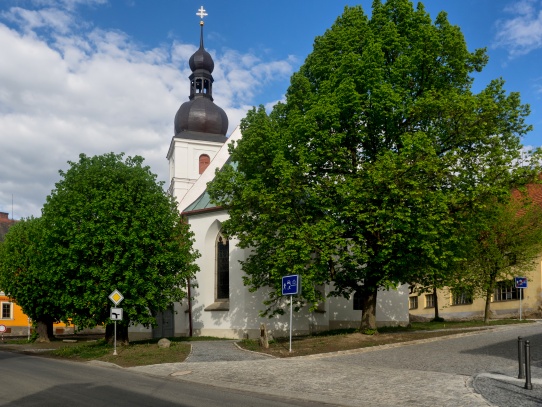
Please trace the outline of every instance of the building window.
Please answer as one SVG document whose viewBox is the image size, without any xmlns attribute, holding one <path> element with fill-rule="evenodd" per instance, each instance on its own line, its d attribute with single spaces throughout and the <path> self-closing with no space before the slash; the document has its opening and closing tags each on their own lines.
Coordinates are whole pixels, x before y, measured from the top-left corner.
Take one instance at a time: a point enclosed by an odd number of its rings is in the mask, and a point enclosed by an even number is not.
<svg viewBox="0 0 542 407">
<path fill-rule="evenodd" d="M 353 310 L 362 310 L 362 295 L 360 292 L 356 291 L 355 290 L 353 297 Z"/>
<path fill-rule="evenodd" d="M 229 241 L 223 235 L 219 234 L 216 245 L 216 300 L 229 300 Z"/>
<path fill-rule="evenodd" d="M 419 308 L 418 307 L 418 296 L 410 296 L 409 299 L 409 308 L 410 310 Z"/>
<path fill-rule="evenodd" d="M 210 159 L 209 155 L 205 154 L 201 154 L 199 158 L 199 174 L 202 174 L 209 165 L 210 163 Z"/>
<path fill-rule="evenodd" d="M 12 303 L 8 302 L 2 302 L 1 304 L 2 308 L 1 312 L 2 312 L 1 318 L 4 319 L 12 319 Z"/>
<path fill-rule="evenodd" d="M 425 300 L 426 308 L 433 308 L 435 307 L 434 294 L 426 294 L 425 296 Z"/>
<path fill-rule="evenodd" d="M 452 305 L 469 305 L 473 303 L 473 299 L 472 292 L 468 290 L 462 289 L 464 290 L 453 290 L 452 293 Z"/>
<path fill-rule="evenodd" d="M 500 301 L 519 300 L 519 290 L 515 288 L 514 282 L 510 280 L 511 281 L 503 281 L 497 282 L 494 292 L 493 301 Z"/>
</svg>

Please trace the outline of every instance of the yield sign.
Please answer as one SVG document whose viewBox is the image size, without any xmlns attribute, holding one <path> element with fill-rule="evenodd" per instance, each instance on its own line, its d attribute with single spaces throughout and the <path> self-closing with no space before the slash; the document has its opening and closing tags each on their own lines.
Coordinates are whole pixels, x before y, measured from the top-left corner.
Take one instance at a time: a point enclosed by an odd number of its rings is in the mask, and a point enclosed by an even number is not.
<svg viewBox="0 0 542 407">
<path fill-rule="evenodd" d="M 116 305 L 120 304 L 124 298 L 122 294 L 117 290 L 116 289 L 109 295 L 109 299 Z"/>
</svg>

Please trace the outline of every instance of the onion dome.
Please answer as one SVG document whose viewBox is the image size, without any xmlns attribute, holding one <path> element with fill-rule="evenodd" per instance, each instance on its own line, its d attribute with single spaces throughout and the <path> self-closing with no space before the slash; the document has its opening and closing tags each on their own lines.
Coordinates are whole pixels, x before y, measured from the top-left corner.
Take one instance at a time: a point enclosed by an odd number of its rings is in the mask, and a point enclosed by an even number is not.
<svg viewBox="0 0 542 407">
<path fill-rule="evenodd" d="M 189 64 L 190 68 L 193 72 L 200 69 L 207 71 L 211 74 L 214 69 L 214 62 L 210 54 L 204 49 L 203 41 L 203 37 L 201 34 L 200 41 L 200 46 L 198 50 L 191 56 L 189 60 Z M 201 25 L 201 29 L 203 32 L 203 25 Z"/>
<path fill-rule="evenodd" d="M 215 104 L 210 98 L 200 97 L 191 100 L 182 104 L 175 117 L 175 135 L 183 138 L 182 132 L 197 132 L 215 134 L 225 136 L 228 129 L 228 118 L 224 110 Z"/>
<path fill-rule="evenodd" d="M 211 74 L 214 68 L 214 62 L 210 54 L 204 49 L 203 38 L 203 21 L 201 21 L 200 43 L 200 47 L 191 57 L 189 61 L 189 65 L 192 72 L 190 76 L 190 93 L 189 100 L 181 105 L 175 117 L 174 124 L 175 137 L 195 139 L 202 139 L 225 142 L 228 126 L 228 118 L 224 110 L 218 106 L 213 102 L 212 91 L 212 85 L 214 80 Z"/>
</svg>

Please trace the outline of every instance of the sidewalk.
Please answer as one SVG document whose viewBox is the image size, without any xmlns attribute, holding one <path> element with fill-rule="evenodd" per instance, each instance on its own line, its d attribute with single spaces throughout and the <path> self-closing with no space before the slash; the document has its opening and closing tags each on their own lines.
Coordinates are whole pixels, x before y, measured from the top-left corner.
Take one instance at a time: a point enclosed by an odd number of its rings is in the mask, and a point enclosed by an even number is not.
<svg viewBox="0 0 542 407">
<path fill-rule="evenodd" d="M 335 357 L 326 355 L 280 359 L 271 358 L 235 348 L 234 341 L 193 342 L 194 350 L 186 362 L 128 368 L 130 370 L 155 376 L 171 378 L 221 387 L 284 397 L 322 402 L 343 406 L 428 406 L 492 406 L 472 389 L 472 378 L 465 376 L 435 372 L 424 372 L 406 369 L 401 370 L 378 367 L 370 367 L 346 365 Z M 228 360 L 220 360 L 218 354 L 225 351 Z M 356 353 L 382 349 L 372 348 L 357 351 Z M 348 351 L 353 355 L 356 351 Z M 209 357 L 215 361 L 208 361 Z"/>
</svg>

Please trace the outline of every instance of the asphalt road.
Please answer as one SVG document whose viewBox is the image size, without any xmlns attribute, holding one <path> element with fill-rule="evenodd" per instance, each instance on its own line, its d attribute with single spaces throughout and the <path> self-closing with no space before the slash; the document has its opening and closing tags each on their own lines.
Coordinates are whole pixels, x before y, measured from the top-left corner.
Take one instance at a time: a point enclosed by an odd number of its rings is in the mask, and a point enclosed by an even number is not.
<svg viewBox="0 0 542 407">
<path fill-rule="evenodd" d="M 341 353 L 282 359 L 247 357 L 246 352 L 222 349 L 230 343 L 208 343 L 206 348 L 193 352 L 191 362 L 146 366 L 124 369 L 61 361 L 0 352 L 0 406 L 110 406 L 319 406 L 326 405 L 388 407 L 405 406 L 428 407 L 440 406 L 477 407 L 481 406 L 518 407 L 542 406 L 542 323 L 533 324 L 501 327 L 486 331 L 407 344 L 348 351 Z M 517 339 L 520 335 L 531 342 L 533 390 L 524 389 L 524 380 L 518 380 Z"/>
<path fill-rule="evenodd" d="M 233 406 L 283 407 L 290 406 L 325 406 L 318 403 L 217 388 L 210 383 L 206 385 L 178 381 L 166 378 L 157 378 L 121 369 L 109 368 L 0 351 L 0 406 L 19 407 L 99 406 L 132 407 L 142 406 L 149 407 L 195 406 L 199 407 L 216 406 L 224 407 Z"/>
</svg>

